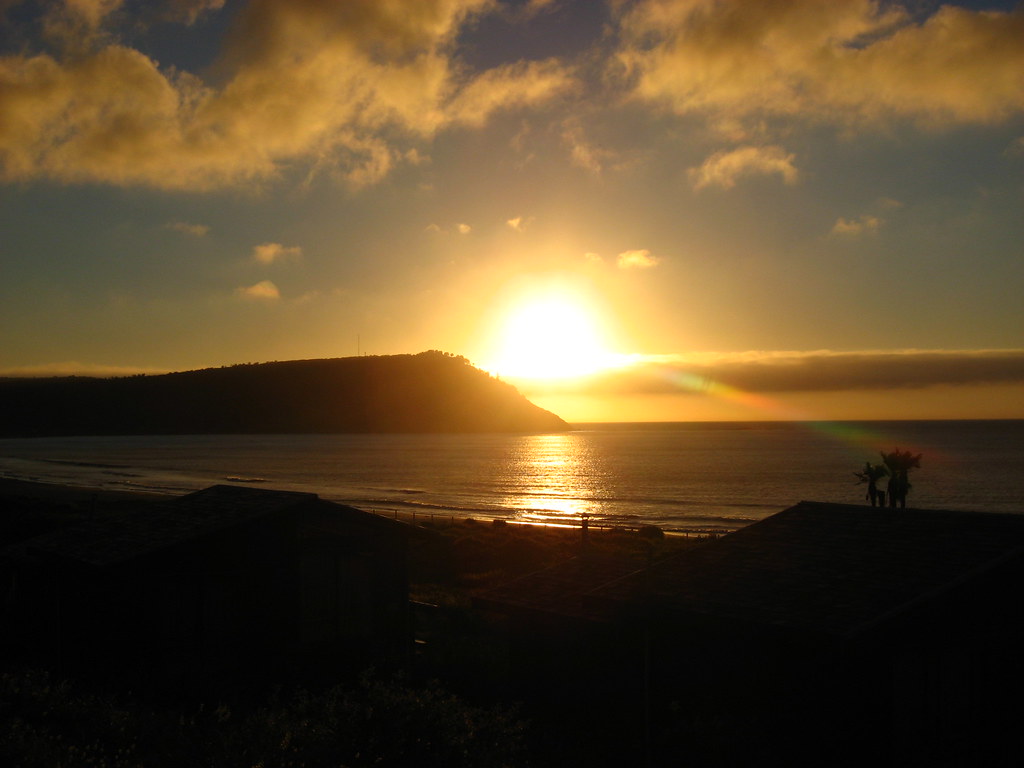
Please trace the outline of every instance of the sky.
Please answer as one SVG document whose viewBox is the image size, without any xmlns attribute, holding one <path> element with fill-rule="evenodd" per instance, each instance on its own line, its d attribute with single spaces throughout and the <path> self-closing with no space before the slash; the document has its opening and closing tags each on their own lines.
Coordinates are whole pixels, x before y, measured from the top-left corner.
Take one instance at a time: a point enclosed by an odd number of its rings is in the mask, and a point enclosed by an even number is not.
<svg viewBox="0 0 1024 768">
<path fill-rule="evenodd" d="M 0 0 L 0 375 L 121 375 L 280 360 L 443 351 L 464 356 L 570 421 L 772 419 L 1024 418 L 1024 5 L 1012 2 L 769 0 L 161 0 Z"/>
</svg>

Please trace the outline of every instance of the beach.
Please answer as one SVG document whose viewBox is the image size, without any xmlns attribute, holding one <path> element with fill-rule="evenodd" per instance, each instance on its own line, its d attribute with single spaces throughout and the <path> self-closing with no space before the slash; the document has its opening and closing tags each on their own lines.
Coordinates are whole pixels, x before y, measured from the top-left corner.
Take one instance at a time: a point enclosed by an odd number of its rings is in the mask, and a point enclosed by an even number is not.
<svg viewBox="0 0 1024 768">
<path fill-rule="evenodd" d="M 401 513 L 396 519 L 435 536 L 410 538 L 410 588 L 413 597 L 449 603 L 467 603 L 471 591 L 565 561 L 579 554 L 583 537 L 581 527 L 538 523 L 508 524 L 504 521 L 466 516 Z M 102 489 L 0 478 L 0 546 L 69 526 L 84 524 L 95 518 L 154 512 L 174 497 L 164 494 Z M 593 552 L 634 561 L 639 568 L 651 554 L 679 550 L 700 539 L 661 534 L 660 529 L 624 526 L 602 528 L 588 526 L 587 545 Z"/>
</svg>

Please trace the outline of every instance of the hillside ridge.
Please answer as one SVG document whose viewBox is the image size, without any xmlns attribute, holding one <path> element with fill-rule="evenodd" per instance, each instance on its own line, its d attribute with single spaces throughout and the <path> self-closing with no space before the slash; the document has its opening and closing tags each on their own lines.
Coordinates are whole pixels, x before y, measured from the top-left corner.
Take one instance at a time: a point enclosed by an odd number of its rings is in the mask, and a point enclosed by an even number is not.
<svg viewBox="0 0 1024 768">
<path fill-rule="evenodd" d="M 533 404 L 510 385 L 473 366 L 465 357 L 432 350 L 416 354 L 315 359 L 242 364 L 162 374 L 144 374 L 114 378 L 64 377 L 0 380 L 0 435 L 8 437 L 137 434 L 371 433 L 376 432 L 550 432 L 568 429 L 568 425 L 556 415 Z"/>
</svg>

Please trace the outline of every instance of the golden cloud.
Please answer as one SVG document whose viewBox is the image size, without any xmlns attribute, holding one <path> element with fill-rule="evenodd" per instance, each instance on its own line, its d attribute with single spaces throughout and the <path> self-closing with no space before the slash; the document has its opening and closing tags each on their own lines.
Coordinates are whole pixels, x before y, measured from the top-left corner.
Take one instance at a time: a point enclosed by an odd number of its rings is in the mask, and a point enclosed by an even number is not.
<svg viewBox="0 0 1024 768">
<path fill-rule="evenodd" d="M 208 225 L 196 224 L 178 221 L 179 222 L 172 222 L 166 225 L 167 228 L 195 237 L 203 237 L 209 232 L 210 228 Z"/>
<path fill-rule="evenodd" d="M 195 23 L 203 13 L 220 10 L 225 5 L 225 0 L 167 0 L 166 9 L 163 14 L 165 18 L 191 25 Z"/>
<path fill-rule="evenodd" d="M 499 109 L 514 109 L 545 101 L 568 90 L 573 85 L 573 78 L 556 59 L 541 62 L 521 62 L 496 68 L 483 73 L 467 84 L 452 100 L 447 110 L 447 120 L 472 126 L 481 126 L 491 113 Z"/>
<path fill-rule="evenodd" d="M 735 186 L 737 179 L 747 176 L 779 174 L 786 184 L 796 183 L 798 172 L 793 163 L 795 156 L 776 146 L 759 147 L 755 146 L 745 146 L 729 151 L 717 152 L 711 156 L 700 166 L 689 170 L 689 176 L 695 190 L 711 187 L 730 189 Z"/>
<path fill-rule="evenodd" d="M 617 258 L 617 266 L 621 269 L 648 269 L 657 265 L 660 261 L 646 249 L 637 249 L 635 250 L 628 250 L 619 254 Z"/>
<path fill-rule="evenodd" d="M 215 70 L 223 84 L 213 85 L 187 73 L 163 69 L 141 52 L 112 44 L 62 59 L 48 54 L 0 56 L 0 180 L 52 179 L 70 183 L 89 182 L 198 190 L 250 183 L 275 177 L 287 163 L 309 162 L 315 171 L 326 167 L 354 186 L 376 183 L 399 163 L 418 157 L 414 146 L 448 125 L 482 125 L 495 110 L 537 104 L 571 86 L 571 76 L 553 61 L 504 66 L 471 77 L 453 63 L 454 36 L 465 21 L 490 6 L 489 0 L 348 0 L 343 4 L 328 0 L 254 0 L 239 13 L 230 42 Z M 216 7 L 216 2 L 181 2 L 183 10 Z M 96 0 L 95 8 L 113 5 Z"/>
<path fill-rule="evenodd" d="M 251 286 L 236 288 L 236 293 L 245 298 L 260 300 L 268 300 L 272 301 L 280 299 L 280 292 L 277 286 L 272 282 L 268 280 L 263 280 Z"/>
<path fill-rule="evenodd" d="M 1011 12 L 975 11 L 946 5 L 919 23 L 898 6 L 873 0 L 792 0 L 752 3 L 737 0 L 647 0 L 621 6 L 622 45 L 617 58 L 633 80 L 633 94 L 681 114 L 703 112 L 724 119 L 770 116 L 801 117 L 858 125 L 890 118 L 907 118 L 927 124 L 994 123 L 1024 109 L 1024 7 Z"/>
<path fill-rule="evenodd" d="M 64 0 L 50 5 L 41 21 L 44 35 L 47 39 L 68 50 L 75 51 L 87 46 L 93 40 L 106 17 L 118 9 L 124 0 Z"/>
<path fill-rule="evenodd" d="M 838 218 L 835 224 L 831 230 L 832 234 L 844 236 L 857 236 L 865 233 L 870 234 L 876 232 L 883 222 L 883 220 L 875 216 L 869 214 L 865 214 L 855 219 L 847 219 L 842 217 Z"/>
<path fill-rule="evenodd" d="M 581 124 L 577 118 L 571 118 L 563 123 L 562 140 L 570 149 L 570 161 L 575 165 L 595 175 L 600 175 L 603 169 L 604 161 L 610 154 L 606 149 L 596 146 L 586 140 Z"/>
<path fill-rule="evenodd" d="M 255 260 L 263 264 L 271 264 L 276 261 L 301 257 L 302 253 L 301 247 L 297 246 L 285 246 L 279 243 L 273 242 L 267 242 L 254 247 L 252 256 Z"/>
</svg>

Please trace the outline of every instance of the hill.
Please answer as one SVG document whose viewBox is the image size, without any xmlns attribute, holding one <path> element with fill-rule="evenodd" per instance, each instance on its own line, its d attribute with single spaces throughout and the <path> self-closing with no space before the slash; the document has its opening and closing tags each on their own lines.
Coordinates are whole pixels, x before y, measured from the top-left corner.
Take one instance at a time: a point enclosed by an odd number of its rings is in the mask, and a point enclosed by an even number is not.
<svg viewBox="0 0 1024 768">
<path fill-rule="evenodd" d="M 472 366 L 466 359 L 434 350 L 414 355 L 359 357 L 248 364 L 167 374 L 109 378 L 66 377 L 38 379 L 7 379 L 0 381 L 0 435 L 8 437 L 59 435 L 401 432 L 546 432 L 566 430 L 569 426 L 557 416 L 530 403 L 515 388 Z"/>
</svg>

